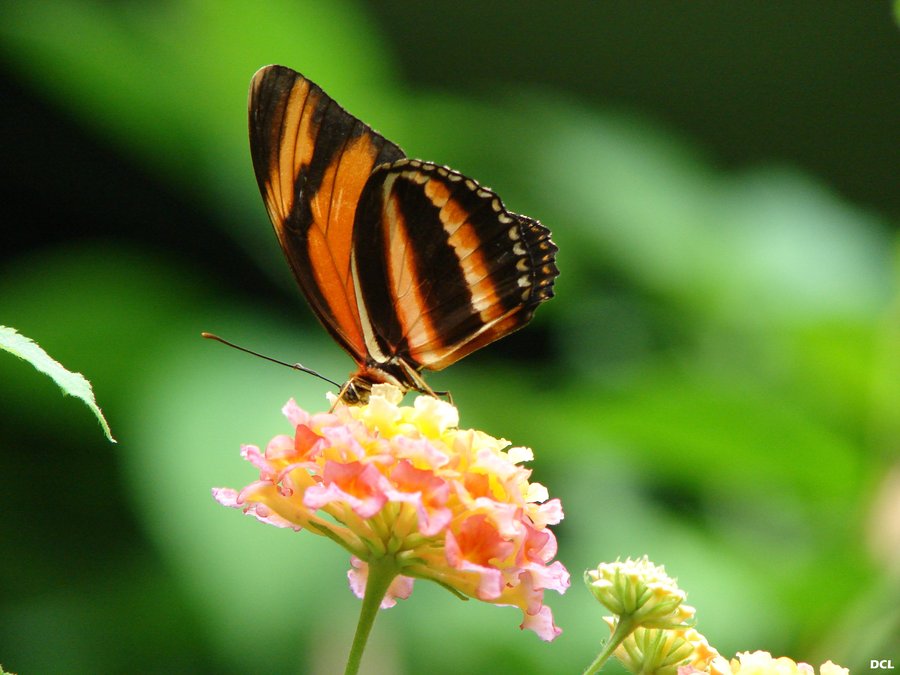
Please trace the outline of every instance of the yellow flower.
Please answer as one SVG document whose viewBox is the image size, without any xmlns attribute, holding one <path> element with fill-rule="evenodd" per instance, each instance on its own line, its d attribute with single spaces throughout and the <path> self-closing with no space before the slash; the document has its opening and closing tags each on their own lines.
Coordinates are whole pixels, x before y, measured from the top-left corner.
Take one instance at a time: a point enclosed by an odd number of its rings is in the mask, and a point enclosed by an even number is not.
<svg viewBox="0 0 900 675">
<path fill-rule="evenodd" d="M 683 636 L 692 646 L 692 652 L 690 656 L 688 665 L 693 668 L 700 670 L 708 668 L 713 661 L 720 656 L 717 650 L 711 646 L 705 637 L 693 628 L 683 630 Z"/>
<path fill-rule="evenodd" d="M 815 669 L 807 663 L 798 663 L 787 657 L 772 657 L 770 653 L 763 651 L 739 652 L 735 657 L 729 661 L 721 657 L 714 658 L 707 669 L 700 668 L 681 671 L 683 675 L 688 675 L 692 673 L 708 673 L 712 675 L 815 675 Z M 828 660 L 819 667 L 819 675 L 849 675 L 849 670 L 835 664 Z"/>
<path fill-rule="evenodd" d="M 655 565 L 645 556 L 636 560 L 628 559 L 611 563 L 602 563 L 594 570 L 585 572 L 585 581 L 594 596 L 608 609 L 621 619 L 629 619 L 632 625 L 648 628 L 688 628 L 695 613 L 694 608 L 684 604 L 686 595 L 666 573 L 664 567 Z"/>
<path fill-rule="evenodd" d="M 543 601 L 543 590 L 565 591 L 569 583 L 568 571 L 555 558 L 557 542 L 549 527 L 563 518 L 559 499 L 549 500 L 545 487 L 528 481 L 531 472 L 520 465 L 531 458 L 531 452 L 476 430 L 458 429 L 458 412 L 452 405 L 432 397 L 418 396 L 412 406 L 401 406 L 402 392 L 391 385 L 374 385 L 368 404 L 356 406 L 337 405 L 332 413 L 308 414 L 291 401 L 282 409 L 294 429 L 294 436 L 275 436 L 263 452 L 256 446 L 243 446 L 242 455 L 260 470 L 260 478 L 240 491 L 219 487 L 212 492 L 219 503 L 240 509 L 266 523 L 327 536 L 351 552 L 350 588 L 362 598 L 371 564 L 387 562 L 398 572 L 381 603 L 384 608 L 409 595 L 415 578 L 432 580 L 457 593 L 495 604 L 517 606 L 525 616 L 521 627 L 535 631 L 542 639 L 551 640 L 560 633 Z"/>
</svg>

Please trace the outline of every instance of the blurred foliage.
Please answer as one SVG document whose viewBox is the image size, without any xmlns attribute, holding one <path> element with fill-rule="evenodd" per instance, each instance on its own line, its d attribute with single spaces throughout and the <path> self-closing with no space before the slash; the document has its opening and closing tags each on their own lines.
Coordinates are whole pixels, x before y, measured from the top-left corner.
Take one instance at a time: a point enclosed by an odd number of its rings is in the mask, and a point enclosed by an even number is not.
<svg viewBox="0 0 900 675">
<path fill-rule="evenodd" d="M 53 359 L 33 341 L 11 328 L 0 325 L 0 350 L 6 351 L 31 364 L 37 370 L 49 376 L 60 388 L 63 394 L 74 396 L 82 400 L 94 414 L 108 439 L 114 443 L 115 441 L 104 417 L 96 402 L 90 383 L 79 373 L 73 373 Z"/>
<path fill-rule="evenodd" d="M 370 672 L 581 672 L 605 635 L 599 608 L 576 579 L 600 560 L 647 554 L 674 574 L 698 610 L 699 628 L 722 653 L 761 648 L 816 663 L 828 658 L 852 667 L 898 655 L 900 619 L 897 452 L 900 441 L 900 248 L 890 224 L 876 213 L 851 204 L 801 169 L 780 164 L 724 173 L 692 145 L 632 112 L 591 107 L 526 86 L 506 83 L 490 100 L 405 87 L 387 44 L 361 6 L 347 2 L 155 3 L 50 0 L 0 6 L 0 53 L 5 64 L 58 109 L 211 217 L 215 227 L 192 236 L 190 218 L 171 222 L 162 240 L 141 232 L 144 205 L 127 203 L 129 237 L 79 237 L 78 223 L 60 220 L 41 233 L 54 243 L 5 255 L 0 277 L 0 322 L 16 327 L 91 380 L 121 444 L 109 446 L 85 411 L 13 359 L 0 360 L 0 432 L 2 471 L 0 659 L 16 672 L 334 672 L 342 669 L 359 605 L 346 588 L 347 556 L 324 540 L 265 527 L 215 505 L 208 491 L 214 485 L 242 486 L 253 479 L 237 455 L 241 443 L 263 443 L 286 428 L 278 409 L 290 396 L 312 409 L 325 407 L 320 384 L 204 343 L 198 333 L 206 329 L 338 377 L 350 363 L 303 310 L 274 291 L 277 302 L 238 291 L 242 281 L 277 290 L 292 284 L 260 204 L 246 148 L 246 90 L 252 72 L 273 61 L 295 67 L 414 156 L 447 163 L 495 187 L 509 206 L 548 223 L 560 248 L 558 294 L 526 329 L 429 380 L 453 391 L 464 423 L 536 449 L 535 476 L 565 503 L 559 556 L 576 578 L 568 595 L 548 598 L 564 634 L 550 646 L 518 631 L 516 611 L 466 603 L 421 582 L 410 599 L 378 618 L 364 666 Z M 117 192 L 78 193 L 72 199 L 116 212 Z M 28 203 L 13 225 L 31 228 L 42 204 Z M 170 235 L 193 243 L 188 251 L 160 244 Z M 212 269 L 234 247 L 238 267 Z"/>
</svg>

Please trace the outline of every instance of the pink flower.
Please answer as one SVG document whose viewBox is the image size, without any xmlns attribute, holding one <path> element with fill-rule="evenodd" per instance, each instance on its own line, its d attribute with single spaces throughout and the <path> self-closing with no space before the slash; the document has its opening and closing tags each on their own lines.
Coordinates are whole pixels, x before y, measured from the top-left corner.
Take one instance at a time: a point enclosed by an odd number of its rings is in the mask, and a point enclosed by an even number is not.
<svg viewBox="0 0 900 675">
<path fill-rule="evenodd" d="M 337 406 L 332 413 L 308 414 L 291 401 L 282 410 L 294 428 L 294 436 L 276 436 L 262 453 L 256 446 L 245 446 L 241 454 L 259 470 L 259 479 L 240 491 L 217 488 L 212 494 L 223 505 L 238 508 L 266 523 L 324 535 L 338 542 L 352 554 L 348 575 L 353 592 L 361 598 L 368 579 L 368 563 L 390 557 L 399 571 L 381 603 L 384 608 L 411 594 L 414 578 L 433 580 L 463 595 L 495 604 L 517 606 L 525 615 L 521 627 L 531 629 L 546 641 L 560 634 L 543 599 L 544 590 L 566 591 L 570 577 L 562 564 L 554 560 L 557 542 L 549 528 L 564 517 L 559 500 L 549 500 L 545 487 L 529 481 L 531 471 L 520 465 L 532 457 L 531 450 L 509 447 L 509 443 L 478 431 L 458 429 L 458 412 L 452 405 L 429 396 L 418 396 L 412 406 L 401 406 L 402 392 L 388 385 L 376 385 L 366 406 Z"/>
</svg>

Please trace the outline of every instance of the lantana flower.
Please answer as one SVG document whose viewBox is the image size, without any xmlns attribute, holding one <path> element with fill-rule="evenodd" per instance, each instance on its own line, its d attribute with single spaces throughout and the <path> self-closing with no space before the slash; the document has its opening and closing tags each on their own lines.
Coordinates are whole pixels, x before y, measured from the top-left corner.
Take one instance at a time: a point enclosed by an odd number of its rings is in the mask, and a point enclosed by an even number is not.
<svg viewBox="0 0 900 675">
<path fill-rule="evenodd" d="M 663 566 L 655 566 L 646 555 L 636 560 L 628 559 L 611 563 L 601 563 L 596 569 L 585 571 L 585 582 L 592 593 L 601 603 L 621 620 L 629 620 L 635 627 L 656 628 L 683 628 L 689 626 L 695 612 L 694 608 L 684 604 L 686 593 L 678 587 L 674 579 L 667 575 Z"/>
<path fill-rule="evenodd" d="M 556 557 L 557 542 L 549 527 L 564 517 L 559 499 L 550 499 L 544 486 L 529 481 L 531 471 L 521 465 L 532 458 L 532 452 L 477 430 L 458 428 L 458 412 L 451 404 L 429 396 L 418 396 L 412 406 L 401 406 L 402 392 L 389 385 L 374 385 L 368 404 L 356 406 L 336 405 L 331 413 L 309 414 L 290 401 L 282 408 L 295 433 L 273 437 L 264 451 L 253 445 L 242 446 L 242 455 L 259 470 L 259 478 L 240 491 L 219 487 L 212 492 L 221 504 L 240 509 L 267 524 L 325 535 L 351 552 L 350 587 L 359 598 L 375 583 L 381 608 L 389 607 L 412 592 L 414 578 L 433 580 L 460 596 L 520 608 L 524 617 L 521 625 L 548 642 L 561 633 L 543 599 L 544 590 L 566 591 L 570 575 Z"/>
<path fill-rule="evenodd" d="M 585 673 L 596 673 L 613 654 L 632 672 L 674 675 L 681 665 L 704 661 L 703 665 L 716 655 L 702 636 L 693 629 L 695 609 L 684 603 L 686 595 L 666 573 L 664 567 L 655 565 L 645 556 L 639 559 L 602 563 L 595 569 L 585 571 L 584 580 L 590 591 L 601 604 L 615 615 L 604 618 L 613 633 Z"/>
<path fill-rule="evenodd" d="M 615 655 L 629 672 L 651 675 L 815 675 L 814 669 L 806 663 L 797 663 L 786 657 L 774 658 L 767 652 L 742 652 L 730 661 L 722 657 L 694 627 L 696 610 L 685 603 L 686 595 L 660 565 L 656 566 L 645 556 L 640 559 L 602 563 L 596 569 L 585 571 L 585 582 L 596 598 L 615 615 L 603 617 L 612 634 L 597 657 L 584 672 L 588 675 L 598 672 L 610 657 Z M 819 675 L 849 675 L 849 671 L 828 661 L 820 667 Z"/>
<path fill-rule="evenodd" d="M 761 651 L 753 652 L 740 652 L 730 661 L 718 656 L 706 669 L 689 667 L 684 668 L 679 671 L 679 675 L 691 675 L 697 673 L 708 673 L 712 675 L 815 675 L 816 671 L 811 665 L 802 662 L 798 663 L 787 657 L 773 657 L 769 652 Z M 829 660 L 822 664 L 818 671 L 819 675 L 849 675 L 849 669 L 837 665 Z"/>
<path fill-rule="evenodd" d="M 710 646 L 706 638 L 693 628 L 651 628 L 637 627 L 615 648 L 614 655 L 632 673 L 652 673 L 656 675 L 671 675 L 682 674 L 685 666 L 695 669 L 691 672 L 701 672 L 709 667 L 713 660 L 719 657 L 718 652 Z M 618 620 L 613 617 L 603 617 L 614 635 Z"/>
</svg>

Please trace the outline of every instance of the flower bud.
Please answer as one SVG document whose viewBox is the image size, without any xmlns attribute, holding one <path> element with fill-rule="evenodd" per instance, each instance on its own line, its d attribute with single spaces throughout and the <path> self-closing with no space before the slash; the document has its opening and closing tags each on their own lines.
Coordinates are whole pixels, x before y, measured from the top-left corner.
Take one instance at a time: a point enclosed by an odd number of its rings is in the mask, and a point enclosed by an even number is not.
<svg viewBox="0 0 900 675">
<path fill-rule="evenodd" d="M 653 565 L 645 555 L 641 559 L 602 563 L 594 570 L 585 572 L 585 581 L 594 596 L 608 609 L 621 619 L 629 619 L 633 625 L 648 628 L 685 628 L 691 625 L 695 612 L 693 607 L 683 604 L 686 595 L 666 573 L 664 567 Z"/>
</svg>

